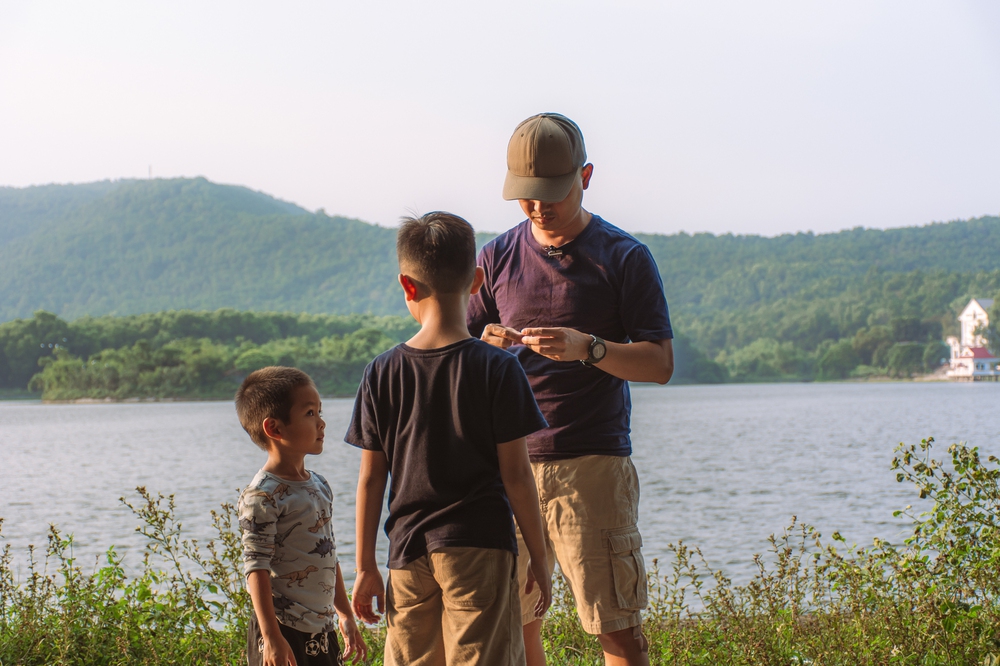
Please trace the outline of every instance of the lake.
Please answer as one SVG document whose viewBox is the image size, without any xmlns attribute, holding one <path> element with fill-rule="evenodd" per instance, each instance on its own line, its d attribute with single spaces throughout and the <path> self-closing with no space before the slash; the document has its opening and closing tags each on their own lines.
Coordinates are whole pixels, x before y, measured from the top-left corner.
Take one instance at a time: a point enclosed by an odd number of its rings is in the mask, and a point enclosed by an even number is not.
<svg viewBox="0 0 1000 666">
<path fill-rule="evenodd" d="M 909 504 L 920 505 L 913 487 L 897 483 L 889 466 L 895 444 L 934 436 L 940 458 L 951 441 L 966 441 L 990 453 L 998 453 L 1000 384 L 970 384 L 885 382 L 633 387 L 633 454 L 642 485 L 640 520 L 646 559 L 667 556 L 667 544 L 681 540 L 701 547 L 709 563 L 741 581 L 753 572 L 753 554 L 766 551 L 766 536 L 782 531 L 793 515 L 828 534 L 837 529 L 850 541 L 868 545 L 875 536 L 898 542 L 907 523 L 891 514 Z M 178 515 L 188 535 L 203 541 L 211 536 L 210 510 L 225 501 L 235 502 L 239 487 L 247 483 L 266 459 L 241 430 L 230 402 L 42 405 L 36 402 L 0 401 L 0 517 L 4 517 L 1 542 L 12 546 L 15 565 L 23 570 L 28 543 L 43 546 L 49 522 L 74 535 L 79 562 L 91 561 L 113 544 L 132 562 L 138 561 L 142 540 L 134 533 L 135 519 L 117 498 L 132 496 L 136 485 L 176 497 Z M 346 577 L 354 567 L 354 494 L 360 452 L 339 440 L 348 425 L 353 399 L 329 399 L 323 405 L 328 428 L 325 453 L 306 462 L 329 480 L 335 492 L 334 525 Z M 384 535 L 380 558 L 385 561 Z"/>
</svg>

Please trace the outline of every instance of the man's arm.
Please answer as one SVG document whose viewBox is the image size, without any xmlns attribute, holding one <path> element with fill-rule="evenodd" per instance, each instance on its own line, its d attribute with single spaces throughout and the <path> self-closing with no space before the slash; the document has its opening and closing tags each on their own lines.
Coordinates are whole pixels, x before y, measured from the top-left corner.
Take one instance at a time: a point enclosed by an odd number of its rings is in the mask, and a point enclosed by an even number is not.
<svg viewBox="0 0 1000 666">
<path fill-rule="evenodd" d="M 674 362 L 672 340 L 664 340 L 627 343 L 606 342 L 607 354 L 595 367 L 626 381 L 666 384 L 673 374 Z M 580 361 L 588 358 L 592 336 L 569 328 L 551 328 L 527 328 L 520 332 L 520 342 L 537 353 L 557 361 Z"/>
<path fill-rule="evenodd" d="M 359 475 L 357 494 L 356 519 L 357 575 L 353 589 L 353 609 L 356 615 L 367 623 L 377 623 L 381 617 L 374 612 L 371 599 L 375 596 L 378 613 L 384 613 L 384 585 L 376 558 L 376 541 L 383 500 L 389 469 L 388 461 L 383 451 L 363 450 Z"/>
<path fill-rule="evenodd" d="M 498 444 L 497 450 L 502 482 L 516 520 L 530 557 L 527 591 L 530 592 L 533 583 L 537 583 L 542 594 L 534 609 L 535 617 L 541 617 L 551 604 L 551 577 L 549 572 L 537 491 L 527 452 L 526 439 L 523 437 L 509 442 Z"/>
<path fill-rule="evenodd" d="M 262 661 L 265 666 L 296 666 L 296 661 L 288 643 L 281 633 L 274 609 L 272 597 L 272 591 L 270 579 L 270 570 L 258 569 L 250 572 L 247 577 L 247 587 L 260 628 L 264 644 Z"/>
</svg>

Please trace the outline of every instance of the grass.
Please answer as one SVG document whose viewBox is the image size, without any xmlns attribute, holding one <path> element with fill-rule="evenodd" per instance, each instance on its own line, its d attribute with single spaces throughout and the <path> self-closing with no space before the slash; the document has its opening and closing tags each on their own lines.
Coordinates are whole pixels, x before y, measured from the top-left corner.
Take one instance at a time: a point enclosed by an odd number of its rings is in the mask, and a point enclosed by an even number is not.
<svg viewBox="0 0 1000 666">
<path fill-rule="evenodd" d="M 893 463 L 899 482 L 915 484 L 923 512 L 907 507 L 898 513 L 912 519 L 912 534 L 900 545 L 877 540 L 870 547 L 849 546 L 836 532 L 826 541 L 812 528 L 793 519 L 788 529 L 769 539 L 767 552 L 754 557 L 757 572 L 746 584 L 736 584 L 705 562 L 697 548 L 680 543 L 671 546 L 664 561 L 652 559 L 649 574 L 650 604 L 644 616 L 652 664 L 747 666 L 1000 665 L 1000 521 L 1000 471 L 995 458 L 981 460 L 977 450 L 958 443 L 948 448 L 946 463 L 932 458 L 933 439 L 914 445 L 899 445 Z M 185 538 L 173 517 L 173 497 L 153 496 L 140 487 L 136 503 L 122 500 L 135 514 L 147 543 L 139 573 L 128 576 L 114 547 L 98 565 L 84 569 L 73 556 L 73 541 L 52 526 L 44 553 L 29 547 L 25 577 L 15 578 L 10 546 L 0 554 L 0 664 L 244 664 L 245 628 L 251 609 L 243 585 L 239 531 L 231 504 L 210 513 L 217 536 L 204 546 Z M 569 589 L 557 578 L 554 603 L 542 630 L 550 665 L 603 664 L 597 641 L 580 630 Z M 369 663 L 380 664 L 381 626 L 366 634 L 375 655 Z"/>
</svg>

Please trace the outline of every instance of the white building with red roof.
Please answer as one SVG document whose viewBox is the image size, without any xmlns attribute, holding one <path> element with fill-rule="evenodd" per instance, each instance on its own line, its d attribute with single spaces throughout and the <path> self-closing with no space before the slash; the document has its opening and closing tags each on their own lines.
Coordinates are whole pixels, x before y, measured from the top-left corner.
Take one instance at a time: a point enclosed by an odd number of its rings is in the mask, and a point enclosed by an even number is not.
<svg viewBox="0 0 1000 666">
<path fill-rule="evenodd" d="M 989 380 L 996 381 L 1000 376 L 997 356 L 988 350 L 985 338 L 976 331 L 989 325 L 989 310 L 993 305 L 993 299 L 972 299 L 959 316 L 960 337 L 950 336 L 946 341 L 951 348 L 950 368 L 947 373 L 948 377 L 956 380 L 975 381 Z"/>
</svg>

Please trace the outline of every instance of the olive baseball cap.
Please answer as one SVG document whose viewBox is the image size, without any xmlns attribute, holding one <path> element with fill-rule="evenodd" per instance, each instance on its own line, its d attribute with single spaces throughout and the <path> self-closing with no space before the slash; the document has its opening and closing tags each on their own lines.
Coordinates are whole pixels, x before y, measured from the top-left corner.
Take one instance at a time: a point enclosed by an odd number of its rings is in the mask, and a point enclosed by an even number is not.
<svg viewBox="0 0 1000 666">
<path fill-rule="evenodd" d="M 586 164 L 586 152 L 582 134 L 578 126 L 567 117 L 554 113 L 542 113 L 522 121 L 515 130 L 508 144 L 507 161 L 508 169 L 503 189 L 503 199 L 508 200 L 523 199 L 556 202 L 562 201 L 569 193 L 581 167 Z"/>
</svg>

